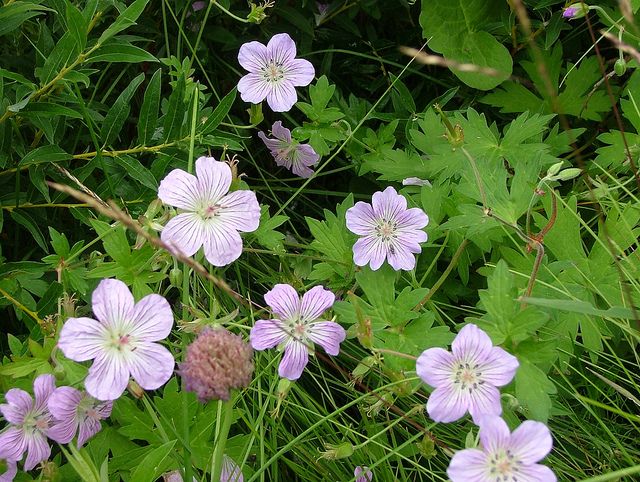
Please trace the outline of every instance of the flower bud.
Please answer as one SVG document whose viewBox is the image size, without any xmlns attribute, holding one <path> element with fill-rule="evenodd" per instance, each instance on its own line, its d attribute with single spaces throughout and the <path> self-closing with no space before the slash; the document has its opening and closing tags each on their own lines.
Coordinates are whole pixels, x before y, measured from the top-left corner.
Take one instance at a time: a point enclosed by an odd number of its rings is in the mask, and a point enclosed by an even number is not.
<svg viewBox="0 0 640 482">
<path fill-rule="evenodd" d="M 182 286 L 182 282 L 183 272 L 180 268 L 174 267 L 176 268 L 171 269 L 169 273 L 169 280 L 171 285 L 177 288 L 181 288 Z"/>
<path fill-rule="evenodd" d="M 588 13 L 589 7 L 588 5 L 582 2 L 578 2 L 564 8 L 562 16 L 568 19 L 575 19 L 584 17 Z"/>
<path fill-rule="evenodd" d="M 614 71 L 617 76 L 621 76 L 625 74 L 627 69 L 627 65 L 624 59 L 618 58 L 614 64 Z"/>
<path fill-rule="evenodd" d="M 427 458 L 433 458 L 436 454 L 435 444 L 432 438 L 427 435 L 425 435 L 421 441 L 417 443 L 417 447 L 419 451 L 423 456 Z"/>
<path fill-rule="evenodd" d="M 557 175 L 557 179 L 564 181 L 566 181 L 574 178 L 580 175 L 582 171 L 578 168 L 570 168 L 562 171 Z"/>
<path fill-rule="evenodd" d="M 253 349 L 239 336 L 234 334 L 223 328 L 205 328 L 199 335 L 194 342 L 187 347 L 187 353 L 185 359 L 180 365 L 179 373 L 185 381 L 185 390 L 195 392 L 201 402 L 205 402 L 209 400 L 230 400 L 230 389 L 239 389 L 247 387 L 251 380 L 254 369 L 253 358 Z"/>
<path fill-rule="evenodd" d="M 332 460 L 340 459 L 350 457 L 354 452 L 354 448 L 352 444 L 348 442 L 346 442 L 339 445 L 325 444 L 326 451 L 322 453 L 320 457 L 325 459 Z"/>
<path fill-rule="evenodd" d="M 552 177 L 556 175 L 560 170 L 564 161 L 561 161 L 554 164 L 547 170 L 546 177 Z"/>
</svg>

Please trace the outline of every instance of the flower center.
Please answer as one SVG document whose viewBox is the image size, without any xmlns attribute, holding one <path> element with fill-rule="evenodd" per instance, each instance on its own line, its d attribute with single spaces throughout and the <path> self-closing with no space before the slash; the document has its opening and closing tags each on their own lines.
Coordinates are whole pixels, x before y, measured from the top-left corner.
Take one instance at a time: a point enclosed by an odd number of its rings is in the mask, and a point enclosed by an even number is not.
<svg viewBox="0 0 640 482">
<path fill-rule="evenodd" d="M 110 333 L 110 337 L 107 341 L 107 347 L 121 353 L 126 352 L 131 352 L 135 349 L 134 342 L 134 338 L 130 334 L 119 331 L 115 331 Z"/>
<path fill-rule="evenodd" d="M 220 206 L 216 204 L 212 205 L 206 205 L 202 211 L 201 214 L 202 218 L 206 220 L 211 219 L 219 215 L 220 210 L 221 206 Z"/>
<path fill-rule="evenodd" d="M 396 231 L 397 227 L 397 222 L 381 219 L 376 225 L 374 229 L 377 236 L 381 238 L 383 242 L 387 243 L 393 239 L 397 237 Z"/>
<path fill-rule="evenodd" d="M 285 73 L 282 62 L 278 62 L 270 59 L 266 66 L 262 70 L 261 75 L 264 80 L 269 83 L 277 83 L 284 79 Z"/>
<path fill-rule="evenodd" d="M 45 432 L 49 427 L 49 417 L 40 413 L 36 413 L 30 412 L 25 418 L 23 424 L 23 430 L 27 433 Z"/>
<path fill-rule="evenodd" d="M 481 376 L 482 374 L 479 370 L 479 366 L 476 364 L 464 361 L 460 361 L 455 365 L 454 370 L 453 383 L 461 390 L 468 390 L 470 393 L 481 385 L 485 383 Z"/>
<path fill-rule="evenodd" d="M 500 450 L 489 455 L 487 460 L 489 477 L 496 482 L 517 482 L 519 474 L 518 467 L 520 463 L 515 456 L 510 450 Z"/>
</svg>

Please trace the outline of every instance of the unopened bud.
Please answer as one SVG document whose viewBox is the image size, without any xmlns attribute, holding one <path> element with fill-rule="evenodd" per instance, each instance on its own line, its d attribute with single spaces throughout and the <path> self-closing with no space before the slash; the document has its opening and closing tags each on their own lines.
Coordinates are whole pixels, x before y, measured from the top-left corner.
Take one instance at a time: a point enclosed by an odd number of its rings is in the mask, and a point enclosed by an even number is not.
<svg viewBox="0 0 640 482">
<path fill-rule="evenodd" d="M 331 460 L 346 458 L 351 456 L 354 452 L 354 446 L 350 443 L 346 442 L 339 445 L 325 444 L 325 451 L 321 454 L 320 458 Z"/>
<path fill-rule="evenodd" d="M 465 449 L 474 448 L 477 446 L 477 441 L 472 429 L 467 434 L 465 438 Z"/>
<path fill-rule="evenodd" d="M 560 162 L 553 164 L 547 171 L 546 177 L 550 177 L 555 176 L 560 170 L 562 166 L 563 162 L 564 161 L 560 161 Z"/>
<path fill-rule="evenodd" d="M 183 272 L 180 268 L 174 267 L 176 268 L 171 269 L 169 273 L 169 280 L 171 285 L 177 288 L 181 288 L 182 286 Z"/>
<path fill-rule="evenodd" d="M 132 394 L 135 398 L 140 399 L 144 396 L 144 390 L 138 383 L 133 380 L 130 380 L 127 386 L 128 391 Z"/>
<path fill-rule="evenodd" d="M 66 376 L 66 372 L 65 368 L 61 365 L 56 365 L 53 369 L 53 375 L 55 376 L 56 380 L 60 381 L 64 380 L 65 376 Z"/>
<path fill-rule="evenodd" d="M 436 455 L 435 443 L 432 438 L 427 435 L 425 435 L 421 441 L 416 444 L 419 451 L 423 456 L 427 458 L 431 458 Z"/>
<path fill-rule="evenodd" d="M 615 61 L 614 66 L 614 71 L 617 76 L 621 76 L 625 74 L 627 69 L 627 65 L 625 60 L 620 58 Z"/>
<path fill-rule="evenodd" d="M 589 7 L 588 5 L 582 2 L 578 2 L 564 8 L 562 16 L 567 19 L 571 20 L 572 19 L 576 19 L 584 17 L 588 13 Z"/>
<path fill-rule="evenodd" d="M 580 175 L 582 171 L 578 168 L 570 168 L 562 171 L 557 175 L 557 179 L 564 181 L 566 181 L 574 178 Z"/>
</svg>

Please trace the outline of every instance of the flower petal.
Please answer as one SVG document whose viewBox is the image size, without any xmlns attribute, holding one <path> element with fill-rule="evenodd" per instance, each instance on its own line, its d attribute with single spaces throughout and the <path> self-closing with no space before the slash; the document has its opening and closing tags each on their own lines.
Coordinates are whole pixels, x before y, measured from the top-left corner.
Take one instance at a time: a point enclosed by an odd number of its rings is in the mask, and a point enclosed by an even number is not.
<svg viewBox="0 0 640 482">
<path fill-rule="evenodd" d="M 131 319 L 133 328 L 130 334 L 138 340 L 153 342 L 165 339 L 170 333 L 173 326 L 174 317 L 170 305 L 164 297 L 157 294 L 150 294 L 141 299 L 134 307 Z"/>
<path fill-rule="evenodd" d="M 6 469 L 4 473 L 0 474 L 0 482 L 12 482 L 17 474 L 17 465 L 15 461 L 10 460 L 6 460 Z"/>
<path fill-rule="evenodd" d="M 314 173 L 314 171 L 308 167 L 302 162 L 298 159 L 295 154 L 291 164 L 291 171 L 296 175 L 302 178 L 310 178 Z"/>
<path fill-rule="evenodd" d="M 222 470 L 220 476 L 220 482 L 243 482 L 243 475 L 239 466 L 235 462 L 235 461 L 225 454 L 223 457 L 223 463 Z"/>
<path fill-rule="evenodd" d="M 263 44 L 256 41 L 252 41 L 243 44 L 240 48 L 238 54 L 238 60 L 240 65 L 246 70 L 254 73 L 259 71 L 267 65 L 267 47 Z"/>
<path fill-rule="evenodd" d="M 486 453 L 491 454 L 497 451 L 510 449 L 510 431 L 505 421 L 500 416 L 492 415 L 486 415 L 482 416 L 479 416 L 476 422 L 479 427 L 479 434 L 481 445 Z"/>
<path fill-rule="evenodd" d="M 27 471 L 31 470 L 40 462 L 48 460 L 51 453 L 51 447 L 47 442 L 46 437 L 38 432 L 34 432 L 27 440 L 27 457 L 24 463 L 24 470 Z"/>
<path fill-rule="evenodd" d="M 252 347 L 257 350 L 262 350 L 275 347 L 289 337 L 284 323 L 279 320 L 258 320 L 252 328 L 250 332 L 250 342 Z"/>
<path fill-rule="evenodd" d="M 479 450 L 475 449 L 465 449 L 455 453 L 450 462 L 447 472 L 448 476 L 452 482 L 490 482 L 486 476 L 487 468 L 486 454 Z"/>
<path fill-rule="evenodd" d="M 173 374 L 175 365 L 175 360 L 171 353 L 164 347 L 156 343 L 143 342 L 138 344 L 136 349 L 132 354 L 131 359 L 127 362 L 132 376 L 139 385 L 146 390 L 154 390 L 165 384 Z"/>
<path fill-rule="evenodd" d="M 35 402 L 34 407 L 35 411 L 40 412 L 48 410 L 47 407 L 47 403 L 49 398 L 56 388 L 54 375 L 49 374 L 41 374 L 34 381 L 34 392 Z"/>
<path fill-rule="evenodd" d="M 471 392 L 468 397 L 468 409 L 475 423 L 477 423 L 479 418 L 485 415 L 500 415 L 502 412 L 502 408 L 500 398 L 500 393 L 498 389 L 492 385 L 487 383 L 480 385 Z"/>
<path fill-rule="evenodd" d="M 407 202 L 405 198 L 396 191 L 393 187 L 389 186 L 384 191 L 374 193 L 372 197 L 372 205 L 376 218 L 379 218 L 387 220 L 395 220 L 399 215 L 407 210 Z"/>
<path fill-rule="evenodd" d="M 381 267 L 385 260 L 387 255 L 387 249 L 378 237 L 369 235 L 361 238 L 357 240 L 353 247 L 354 258 L 354 263 L 359 266 L 363 266 L 369 264 L 371 269 L 375 271 Z"/>
<path fill-rule="evenodd" d="M 553 471 L 549 467 L 538 464 L 527 466 L 521 466 L 518 471 L 518 481 L 525 482 L 556 482 L 557 478 Z"/>
<path fill-rule="evenodd" d="M 263 79 L 261 75 L 254 73 L 249 73 L 241 78 L 238 84 L 237 88 L 241 95 L 243 101 L 257 104 L 263 101 L 271 91 L 271 85 Z"/>
<path fill-rule="evenodd" d="M 327 321 L 311 323 L 307 326 L 306 333 L 308 338 L 315 343 L 323 347 L 328 354 L 334 356 L 338 356 L 340 349 L 340 343 L 344 341 L 346 337 L 346 331 L 338 323 Z"/>
<path fill-rule="evenodd" d="M 87 416 L 79 426 L 78 435 L 77 446 L 82 447 L 86 441 L 92 437 L 96 434 L 101 430 L 101 423 L 97 420 Z"/>
<path fill-rule="evenodd" d="M 67 418 L 63 420 L 54 421 L 52 426 L 49 429 L 47 433 L 48 438 L 62 444 L 67 444 L 73 439 L 76 434 L 78 427 L 78 419 L 74 417 L 70 418 Z"/>
<path fill-rule="evenodd" d="M 291 339 L 287 344 L 284 351 L 284 355 L 280 363 L 278 372 L 281 377 L 294 381 L 299 378 L 308 362 L 308 348 L 302 343 L 293 339 Z"/>
<path fill-rule="evenodd" d="M 437 422 L 452 422 L 461 418 L 466 412 L 468 408 L 468 398 L 458 390 L 449 386 L 436 388 L 429 397 L 427 404 L 427 412 L 432 419 Z"/>
<path fill-rule="evenodd" d="M 225 223 L 222 219 L 218 219 L 217 222 L 207 225 L 204 242 L 204 251 L 206 259 L 214 266 L 225 266 L 239 258 L 242 253 L 242 240 L 236 229 Z"/>
<path fill-rule="evenodd" d="M 426 241 L 426 233 L 420 230 L 429 224 L 429 218 L 423 210 L 418 208 L 410 208 L 403 212 L 398 214 L 395 219 L 398 224 L 398 229 L 402 231 L 413 230 L 423 233 L 425 238 L 424 240 L 417 242 L 422 242 Z"/>
<path fill-rule="evenodd" d="M 198 188 L 198 181 L 195 176 L 180 169 L 174 169 L 161 181 L 158 190 L 158 196 L 163 203 L 171 206 L 190 211 L 195 210 L 202 198 L 202 194 Z"/>
<path fill-rule="evenodd" d="M 258 136 L 264 143 L 274 156 L 277 154 L 277 150 L 281 149 L 287 147 L 283 145 L 284 141 L 278 139 L 268 138 L 263 131 L 258 132 Z"/>
<path fill-rule="evenodd" d="M 105 326 L 95 320 L 90 318 L 83 317 L 81 318 L 70 318 L 66 321 L 61 330 L 58 342 L 58 347 L 67 358 L 79 362 L 86 361 L 95 358 L 103 349 L 106 332 Z"/>
<path fill-rule="evenodd" d="M 416 258 L 412 252 L 400 243 L 396 242 L 388 249 L 387 258 L 388 262 L 395 271 L 402 270 L 409 271 L 415 268 L 416 262 Z"/>
<path fill-rule="evenodd" d="M 519 364 L 518 359 L 514 356 L 510 354 L 500 347 L 493 347 L 488 354 L 478 366 L 477 370 L 481 373 L 482 380 L 498 387 L 503 386 L 511 382 L 518 368 Z"/>
<path fill-rule="evenodd" d="M 198 180 L 198 190 L 201 194 L 203 199 L 205 199 L 212 203 L 217 203 L 229 190 L 232 180 L 231 168 L 227 163 L 219 161 L 212 157 L 207 157 L 203 156 L 198 158 L 195 163 L 195 167 Z"/>
<path fill-rule="evenodd" d="M 285 64 L 294 59 L 296 55 L 296 45 L 292 38 L 286 33 L 281 33 L 273 36 L 269 41 L 266 47 L 266 56 L 268 61 L 278 64 Z"/>
<path fill-rule="evenodd" d="M 511 435 L 510 444 L 514 453 L 521 461 L 525 465 L 533 464 L 541 460 L 547 456 L 552 449 L 553 443 L 551 433 L 549 429 L 545 424 L 534 421 L 524 421 Z"/>
<path fill-rule="evenodd" d="M 294 164 L 300 164 L 304 166 L 314 166 L 318 161 L 320 157 L 316 152 L 311 145 L 307 144 L 299 144 L 295 152 L 295 160 Z"/>
<path fill-rule="evenodd" d="M 297 94 L 292 83 L 286 80 L 284 80 L 279 83 L 272 84 L 267 96 L 267 102 L 270 108 L 275 112 L 285 112 L 290 110 L 297 101 Z"/>
<path fill-rule="evenodd" d="M 0 434 L 0 458 L 8 460 L 20 460 L 27 449 L 27 442 L 25 436 L 24 431 L 16 427 L 9 427 Z"/>
<path fill-rule="evenodd" d="M 345 214 L 346 224 L 347 228 L 354 233 L 362 236 L 372 234 L 374 231 L 376 226 L 377 220 L 371 204 L 360 201 L 347 210 Z"/>
<path fill-rule="evenodd" d="M 134 299 L 132 294 L 126 284 L 119 280 L 115 279 L 104 279 L 99 284 L 92 294 L 92 309 L 98 320 L 107 327 L 112 326 L 121 326 L 121 324 L 128 322 L 134 305 Z"/>
<path fill-rule="evenodd" d="M 372 482 L 373 478 L 373 473 L 367 466 L 361 467 L 362 466 L 357 466 L 354 471 L 354 476 L 356 477 L 355 482 Z"/>
<path fill-rule="evenodd" d="M 113 400 L 119 398 L 126 388 L 129 378 L 129 369 L 123 358 L 112 353 L 102 353 L 97 356 L 86 377 L 85 384 L 88 393 L 99 400 Z"/>
<path fill-rule="evenodd" d="M 219 201 L 220 209 L 218 216 L 220 220 L 230 227 L 241 232 L 253 232 L 258 228 L 261 214 L 260 207 L 254 192 L 247 190 L 241 190 L 232 192 L 225 196 Z"/>
<path fill-rule="evenodd" d="M 477 363 L 481 363 L 490 352 L 493 347 L 491 340 L 485 332 L 473 324 L 468 324 L 462 328 L 452 343 L 452 352 L 456 358 L 463 359 Z"/>
<path fill-rule="evenodd" d="M 287 64 L 285 74 L 287 79 L 295 86 L 307 86 L 312 82 L 315 76 L 315 70 L 313 65 L 308 61 L 304 59 L 294 59 Z"/>
<path fill-rule="evenodd" d="M 48 408 L 54 419 L 63 420 L 76 417 L 78 406 L 82 398 L 82 392 L 72 387 L 64 386 L 56 389 L 50 397 L 48 401 Z"/>
<path fill-rule="evenodd" d="M 196 253 L 203 244 L 205 235 L 205 224 L 202 218 L 198 215 L 194 213 L 183 213 L 176 216 L 169 221 L 161 232 L 161 237 L 162 241 L 171 247 L 176 248 L 185 256 L 189 257 Z"/>
<path fill-rule="evenodd" d="M 315 286 L 304 294 L 301 300 L 299 313 L 301 321 L 307 322 L 312 321 L 320 317 L 324 312 L 332 307 L 335 301 L 335 294 L 329 290 L 324 289 L 322 286 Z"/>
<path fill-rule="evenodd" d="M 273 313 L 279 316 L 284 320 L 290 320 L 298 317 L 300 308 L 300 299 L 296 291 L 291 285 L 285 284 L 276 284 L 273 288 L 264 295 L 265 301 L 271 309 Z"/>
<path fill-rule="evenodd" d="M 416 370 L 418 375 L 424 382 L 433 387 L 440 387 L 450 385 L 453 370 L 452 367 L 454 362 L 453 355 L 447 351 L 441 348 L 431 348 L 424 351 L 418 358 L 416 364 Z"/>
<path fill-rule="evenodd" d="M 292 139 L 291 135 L 291 131 L 283 126 L 281 121 L 277 121 L 273 123 L 271 131 L 273 136 L 277 138 L 279 141 L 283 141 L 291 144 Z"/>
<path fill-rule="evenodd" d="M 34 403 L 32 397 L 24 390 L 16 388 L 12 388 L 5 393 L 5 398 L 8 403 L 0 405 L 0 412 L 6 420 L 12 424 L 18 425 L 22 423 L 26 414 L 32 409 Z"/>
</svg>

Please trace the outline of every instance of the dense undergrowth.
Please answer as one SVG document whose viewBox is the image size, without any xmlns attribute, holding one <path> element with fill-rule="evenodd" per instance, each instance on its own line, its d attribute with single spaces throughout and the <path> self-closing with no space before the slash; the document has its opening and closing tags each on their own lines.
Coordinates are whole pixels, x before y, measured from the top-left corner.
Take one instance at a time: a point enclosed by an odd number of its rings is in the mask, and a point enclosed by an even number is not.
<svg viewBox="0 0 640 482">
<path fill-rule="evenodd" d="M 285 319 L 266 294 L 278 284 L 289 284 L 301 295 L 319 284 L 337 296 L 326 317 L 347 330 L 336 357 L 319 347 L 295 382 L 277 375 L 282 355 L 275 350 L 254 351 L 255 372 L 247 388 L 233 391 L 231 402 L 199 402 L 185 378 L 174 372 L 161 388 L 145 392 L 134 383 L 115 402 L 100 431 L 82 446 L 54 443 L 50 458 L 27 473 L 20 461 L 16 480 L 156 480 L 176 470 L 200 480 L 215 480 L 224 454 L 240 467 L 245 481 L 356 481 L 355 467 L 369 467 L 376 481 L 444 481 L 454 452 L 477 446 L 478 428 L 469 415 L 453 423 L 436 423 L 424 407 L 433 389 L 416 374 L 416 358 L 429 348 L 448 348 L 465 324 L 474 323 L 519 362 L 513 380 L 501 389 L 502 416 L 512 430 L 527 419 L 547 423 L 553 437 L 553 449 L 544 462 L 561 481 L 635 480 L 640 472 L 639 426 L 640 220 L 640 97 L 638 0 L 568 6 L 559 1 L 405 0 L 277 1 L 259 5 L 237 0 L 206 2 L 136 0 L 129 3 L 107 0 L 5 0 L 0 9 L 0 303 L 2 307 L 0 387 L 30 391 L 38 374 L 54 374 L 56 385 L 82 389 L 90 362 L 71 361 L 73 340 L 59 338 L 67 320 L 99 316 L 92 294 L 103 278 L 123 281 L 137 300 L 154 293 L 166 297 L 176 323 L 163 344 L 180 364 L 188 346 L 205 327 L 220 325 L 247 340 L 261 319 Z M 158 233 L 185 206 L 158 189 L 174 169 L 191 172 L 202 155 L 229 162 L 232 192 L 253 191 L 260 207 L 247 202 L 242 212 L 242 254 L 237 258 L 200 250 L 191 259 L 167 252 L 169 237 Z M 347 227 L 353 206 L 392 185 L 412 208 L 426 212 L 428 239 L 404 267 L 353 261 L 358 235 Z M 314 65 L 313 81 L 296 86 L 297 102 L 291 110 L 267 101 L 252 105 L 239 81 L 248 72 L 237 61 L 241 47 L 252 40 L 263 44 L 284 31 L 295 41 L 298 57 Z M 278 132 L 277 121 L 292 131 L 293 149 L 308 144 L 313 174 L 283 168 L 288 152 L 265 142 Z M 15 424 L 5 413 L 4 434 Z M 155 297 L 157 314 L 168 308 Z"/>
</svg>

